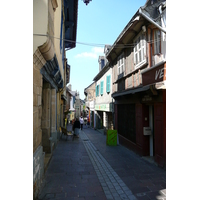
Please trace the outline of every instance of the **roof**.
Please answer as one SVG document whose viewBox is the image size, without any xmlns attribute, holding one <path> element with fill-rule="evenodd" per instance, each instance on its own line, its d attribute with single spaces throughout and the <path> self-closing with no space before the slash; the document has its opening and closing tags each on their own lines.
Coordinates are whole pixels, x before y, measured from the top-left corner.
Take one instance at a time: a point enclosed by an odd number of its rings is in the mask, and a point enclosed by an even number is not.
<svg viewBox="0 0 200 200">
<path fill-rule="evenodd" d="M 95 84 L 95 82 L 92 82 L 89 86 L 84 89 L 84 91 L 91 87 L 92 87 L 93 84 Z"/>
<path fill-rule="evenodd" d="M 94 77 L 93 81 L 97 81 L 98 80 L 108 71 L 110 67 L 109 66 L 109 62 L 106 63 L 106 64 L 100 72 Z"/>
<path fill-rule="evenodd" d="M 155 21 L 157 23 L 160 25 L 160 14 L 158 9 L 159 5 L 164 3 L 167 1 L 165 0 L 148 0 L 145 4 L 145 5 L 141 7 L 142 10 L 144 14 L 145 14 Z"/>
<path fill-rule="evenodd" d="M 158 8 L 160 4 L 163 4 L 167 1 L 165 0 L 148 0 L 145 4 L 145 5 L 139 8 L 137 12 L 136 12 L 128 23 L 117 38 L 116 40 L 106 55 L 108 60 L 111 62 L 118 57 L 124 48 L 133 48 L 128 46 L 128 44 L 132 43 L 132 39 L 137 36 L 140 31 L 142 26 L 145 26 L 152 22 L 154 22 L 154 24 L 158 24 L 159 27 L 160 23 L 160 20 Z M 149 19 L 148 21 L 146 17 L 143 16 L 147 16 Z"/>
<path fill-rule="evenodd" d="M 121 96 L 133 94 L 144 91 L 148 90 L 150 87 L 149 85 L 145 86 L 140 86 L 136 88 L 131 89 L 118 92 L 113 93 L 112 96 L 114 98 Z"/>
<path fill-rule="evenodd" d="M 66 88 L 67 92 L 68 92 L 73 96 L 75 96 L 77 92 L 75 91 L 71 91 L 67 86 Z"/>
</svg>

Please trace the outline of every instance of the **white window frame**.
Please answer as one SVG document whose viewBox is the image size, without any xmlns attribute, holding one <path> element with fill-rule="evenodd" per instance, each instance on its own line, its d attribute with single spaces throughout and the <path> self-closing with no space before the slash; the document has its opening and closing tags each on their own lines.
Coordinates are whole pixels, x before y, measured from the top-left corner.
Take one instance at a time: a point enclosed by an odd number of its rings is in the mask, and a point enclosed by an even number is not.
<svg viewBox="0 0 200 200">
<path fill-rule="evenodd" d="M 154 32 L 154 55 L 162 53 L 161 52 L 161 31 L 158 29 L 157 28 Z"/>
<path fill-rule="evenodd" d="M 118 58 L 117 67 L 118 65 L 118 75 L 124 72 L 125 68 L 124 59 L 124 53 L 122 53 Z"/>
<path fill-rule="evenodd" d="M 135 44 L 133 48 L 134 57 L 134 61 L 135 69 L 137 69 L 141 67 L 141 66 L 147 62 L 146 55 L 146 38 L 145 33 L 141 32 L 133 41 L 134 45 Z"/>
</svg>

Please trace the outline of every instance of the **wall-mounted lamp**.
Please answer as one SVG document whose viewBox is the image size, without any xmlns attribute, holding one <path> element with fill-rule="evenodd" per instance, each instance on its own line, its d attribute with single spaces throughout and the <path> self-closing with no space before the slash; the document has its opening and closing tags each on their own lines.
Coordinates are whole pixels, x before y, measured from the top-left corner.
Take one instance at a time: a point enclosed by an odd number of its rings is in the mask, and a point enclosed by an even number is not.
<svg viewBox="0 0 200 200">
<path fill-rule="evenodd" d="M 87 7 L 87 4 L 91 1 L 93 0 L 83 0 L 83 1 L 86 5 Z"/>
</svg>

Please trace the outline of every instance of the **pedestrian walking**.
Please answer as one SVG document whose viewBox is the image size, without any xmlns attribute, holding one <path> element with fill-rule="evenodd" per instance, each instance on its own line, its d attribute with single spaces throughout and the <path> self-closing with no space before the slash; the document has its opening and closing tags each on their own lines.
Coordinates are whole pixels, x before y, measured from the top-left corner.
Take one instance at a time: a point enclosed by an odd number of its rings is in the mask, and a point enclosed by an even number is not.
<svg viewBox="0 0 200 200">
<path fill-rule="evenodd" d="M 84 121 L 83 117 L 81 116 L 79 120 L 80 121 L 81 131 L 83 129 L 83 125 Z"/>
<path fill-rule="evenodd" d="M 79 121 L 77 117 L 73 125 L 73 128 L 72 128 L 74 132 L 74 135 L 77 137 L 79 137 L 80 126 L 80 122 Z"/>
</svg>

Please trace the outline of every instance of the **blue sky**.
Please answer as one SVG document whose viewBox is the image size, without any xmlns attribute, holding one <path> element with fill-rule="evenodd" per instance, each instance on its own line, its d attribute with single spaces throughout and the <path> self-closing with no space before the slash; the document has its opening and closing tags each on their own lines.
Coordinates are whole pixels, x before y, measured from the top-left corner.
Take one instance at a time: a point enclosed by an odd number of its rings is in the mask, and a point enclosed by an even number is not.
<svg viewBox="0 0 200 200">
<path fill-rule="evenodd" d="M 126 0 L 122 1 L 118 0 L 93 0 L 86 6 L 82 0 L 79 0 L 78 11 L 77 34 L 77 43 L 75 48 L 66 52 L 66 56 L 68 60 L 68 63 L 71 67 L 70 80 L 69 84 L 71 84 L 73 91 L 77 90 L 79 92 L 81 100 L 85 98 L 84 89 L 90 85 L 93 81 L 93 78 L 98 74 L 99 70 L 98 57 L 103 54 L 104 45 L 107 44 L 112 45 L 127 24 L 140 7 L 146 3 L 146 0 Z"/>
</svg>

